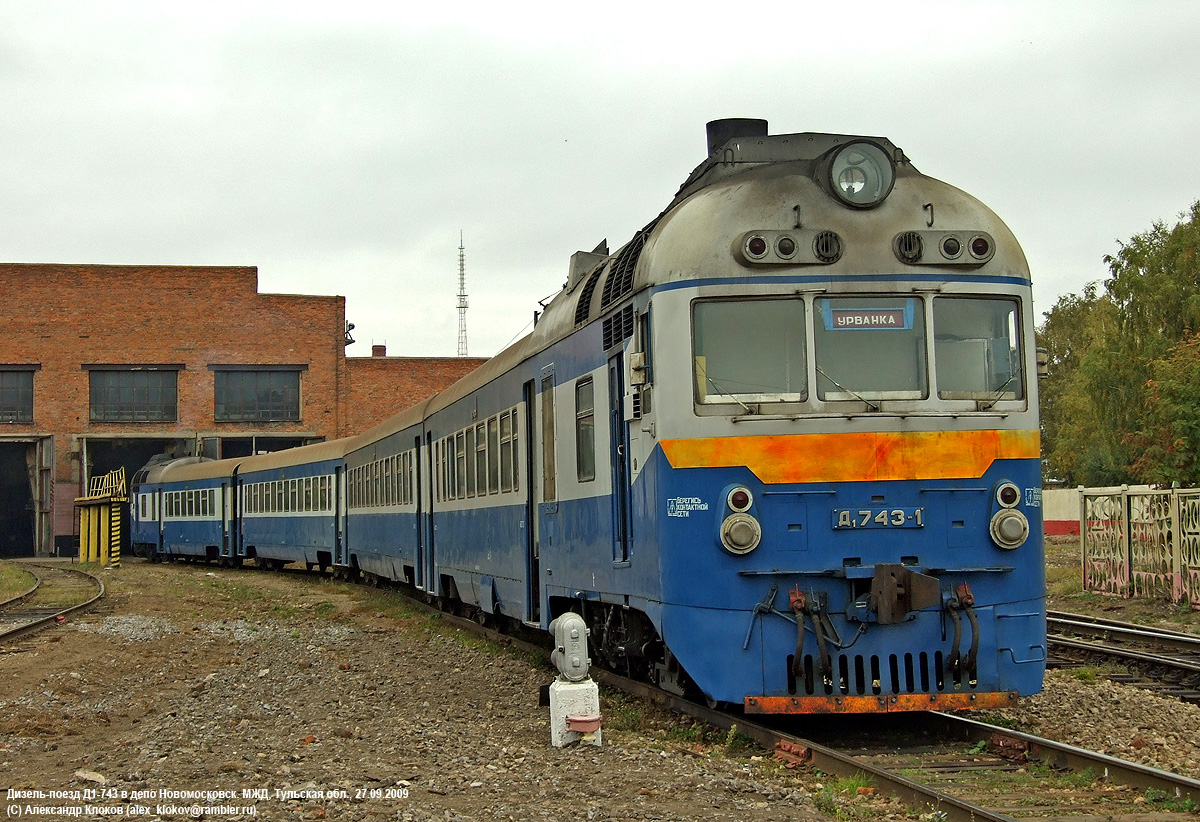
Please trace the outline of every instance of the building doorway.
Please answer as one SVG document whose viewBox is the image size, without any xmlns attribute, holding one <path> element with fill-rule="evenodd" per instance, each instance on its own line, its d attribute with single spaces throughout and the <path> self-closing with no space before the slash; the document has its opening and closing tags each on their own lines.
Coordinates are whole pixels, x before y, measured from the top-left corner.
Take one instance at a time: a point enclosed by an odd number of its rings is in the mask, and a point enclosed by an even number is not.
<svg viewBox="0 0 1200 822">
<path fill-rule="evenodd" d="M 34 492 L 36 481 L 36 444 L 29 442 L 0 441 L 0 558 L 31 557 L 36 554 L 37 499 Z"/>
</svg>

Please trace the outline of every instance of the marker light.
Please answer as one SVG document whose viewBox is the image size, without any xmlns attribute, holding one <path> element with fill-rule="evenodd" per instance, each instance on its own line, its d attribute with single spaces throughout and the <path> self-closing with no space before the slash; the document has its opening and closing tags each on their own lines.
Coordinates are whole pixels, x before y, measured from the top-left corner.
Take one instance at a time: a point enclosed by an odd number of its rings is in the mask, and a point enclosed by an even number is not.
<svg viewBox="0 0 1200 822">
<path fill-rule="evenodd" d="M 1012 508 L 1016 506 L 1020 500 L 1020 492 L 1016 485 L 1010 482 L 1003 482 L 997 487 L 996 494 L 996 499 L 999 504 L 1005 508 Z"/>
<path fill-rule="evenodd" d="M 835 195 L 847 205 L 860 208 L 874 207 L 883 201 L 891 191 L 895 178 L 895 169 L 893 161 L 882 149 L 873 143 L 858 141 L 846 145 L 835 154 L 830 167 L 830 185 Z"/>
<path fill-rule="evenodd" d="M 730 491 L 727 498 L 727 505 L 734 511 L 740 513 L 747 511 L 750 508 L 753 501 L 753 497 L 748 489 L 739 487 Z"/>
<path fill-rule="evenodd" d="M 991 244 L 987 238 L 982 236 L 975 236 L 970 242 L 970 250 L 972 255 L 979 259 L 987 258 L 992 252 Z"/>
<path fill-rule="evenodd" d="M 754 235 L 748 238 L 746 245 L 746 251 L 748 255 L 754 258 L 760 258 L 765 255 L 768 247 L 765 239 L 762 236 Z"/>
</svg>

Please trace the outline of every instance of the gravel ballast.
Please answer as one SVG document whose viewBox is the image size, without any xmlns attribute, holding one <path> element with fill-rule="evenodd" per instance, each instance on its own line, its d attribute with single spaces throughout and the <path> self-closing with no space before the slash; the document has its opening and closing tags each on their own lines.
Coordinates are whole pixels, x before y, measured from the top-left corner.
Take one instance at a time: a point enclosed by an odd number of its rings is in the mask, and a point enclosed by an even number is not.
<svg viewBox="0 0 1200 822">
<path fill-rule="evenodd" d="M 118 571 L 102 572 L 111 593 L 102 609 L 0 652 L 0 787 L 22 791 L 96 791 L 94 805 L 149 819 L 197 818 L 197 808 L 210 807 L 207 818 L 463 820 L 723 820 L 932 819 L 807 770 L 789 770 L 738 735 L 718 733 L 619 694 L 603 693 L 604 746 L 550 747 L 547 710 L 538 706 L 538 688 L 554 679 L 546 663 L 456 631 L 406 605 L 399 595 L 305 576 L 135 562 Z M 1200 754 L 1191 732 L 1200 725 L 1200 709 L 1078 671 L 1050 672 L 1045 693 L 1024 700 L 1016 710 L 989 715 L 1019 729 L 1200 778 Z M 232 792 L 214 800 L 196 792 Z"/>
</svg>

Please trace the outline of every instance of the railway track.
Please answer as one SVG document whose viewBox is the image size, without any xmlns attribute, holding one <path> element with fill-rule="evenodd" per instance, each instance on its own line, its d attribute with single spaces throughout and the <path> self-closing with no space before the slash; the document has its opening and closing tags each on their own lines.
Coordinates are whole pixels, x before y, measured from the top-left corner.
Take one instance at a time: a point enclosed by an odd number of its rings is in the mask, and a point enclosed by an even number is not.
<svg viewBox="0 0 1200 822">
<path fill-rule="evenodd" d="M 24 562 L 13 563 L 34 576 L 34 585 L 23 593 L 0 603 L 0 648 L 92 606 L 104 596 L 104 585 L 100 579 L 81 569 L 58 565 L 47 565 Z"/>
<path fill-rule="evenodd" d="M 604 684 L 727 731 L 734 727 L 789 764 L 813 768 L 848 781 L 863 782 L 945 822 L 1012 822 L 1022 820 L 1153 822 L 1194 819 L 1200 807 L 1200 780 L 950 714 L 941 713 L 793 718 L 750 721 L 741 713 L 708 707 L 602 669 L 592 668 L 593 677 Z M 451 615 L 417 598 L 416 604 L 440 615 L 447 624 L 530 653 L 550 655 L 544 644 L 501 633 L 465 618 Z"/>
<path fill-rule="evenodd" d="M 1109 675 L 1111 679 L 1200 705 L 1200 636 L 1070 613 L 1051 611 L 1047 617 L 1048 644 L 1052 659 L 1059 662 L 1114 662 L 1129 669 L 1129 675 Z"/>
</svg>

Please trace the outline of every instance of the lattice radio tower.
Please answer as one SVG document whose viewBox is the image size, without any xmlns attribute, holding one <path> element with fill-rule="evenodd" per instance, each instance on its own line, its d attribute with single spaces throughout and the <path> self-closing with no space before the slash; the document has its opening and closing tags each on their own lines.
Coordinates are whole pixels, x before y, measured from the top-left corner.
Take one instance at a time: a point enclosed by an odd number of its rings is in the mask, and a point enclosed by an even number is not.
<svg viewBox="0 0 1200 822">
<path fill-rule="evenodd" d="M 459 285 L 457 306 L 458 310 L 458 339 L 457 354 L 461 357 L 468 357 L 468 349 L 466 323 L 466 314 L 468 306 L 468 298 L 465 286 L 465 251 L 462 238 L 462 234 L 460 230 L 459 263 Z"/>
</svg>

